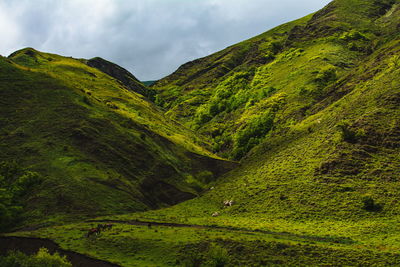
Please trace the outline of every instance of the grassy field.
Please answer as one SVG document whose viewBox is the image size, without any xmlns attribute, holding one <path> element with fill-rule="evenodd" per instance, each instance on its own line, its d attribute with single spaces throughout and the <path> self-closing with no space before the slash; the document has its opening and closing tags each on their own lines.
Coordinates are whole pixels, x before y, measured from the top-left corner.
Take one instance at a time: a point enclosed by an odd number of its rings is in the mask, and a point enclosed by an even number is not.
<svg viewBox="0 0 400 267">
<path fill-rule="evenodd" d="M 151 225 L 151 228 L 145 225 L 132 225 L 120 223 L 114 223 L 113 229 L 102 232 L 99 236 L 89 238 L 85 237 L 87 230 L 97 225 L 96 223 L 81 223 L 49 228 L 27 233 L 18 233 L 19 236 L 38 236 L 53 239 L 64 249 L 71 250 L 125 266 L 201 266 L 219 266 L 223 265 L 232 266 L 244 265 L 248 266 L 271 265 L 280 265 L 293 266 L 306 265 L 310 266 L 343 265 L 393 266 L 399 264 L 398 247 L 381 247 L 365 246 L 361 241 L 337 237 L 324 237 L 320 235 L 303 234 L 299 235 L 282 232 L 265 232 L 241 229 L 184 227 Z M 221 223 L 220 219 L 217 224 Z"/>
</svg>

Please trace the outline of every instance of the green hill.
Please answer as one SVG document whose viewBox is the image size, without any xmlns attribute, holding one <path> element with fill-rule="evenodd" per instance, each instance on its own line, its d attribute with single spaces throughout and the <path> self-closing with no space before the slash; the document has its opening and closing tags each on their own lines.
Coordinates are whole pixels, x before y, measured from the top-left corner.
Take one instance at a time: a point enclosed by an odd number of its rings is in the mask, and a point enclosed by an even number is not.
<svg viewBox="0 0 400 267">
<path fill-rule="evenodd" d="M 159 91 L 156 103 L 168 109 L 167 116 L 181 120 L 187 125 L 212 138 L 214 152 L 236 159 L 240 159 L 255 146 L 261 142 L 272 130 L 282 131 L 301 121 L 318 110 L 321 105 L 326 106 L 326 99 L 352 70 L 365 60 L 388 38 L 392 38 L 397 32 L 397 18 L 392 7 L 396 1 L 334 1 L 325 8 L 314 14 L 278 27 L 256 37 L 233 46 L 210 56 L 190 62 L 181 67 L 174 73 L 151 86 Z"/>
<path fill-rule="evenodd" d="M 346 219 L 354 222 L 360 220 L 390 222 L 399 215 L 400 210 L 397 201 L 399 195 L 400 153 L 399 68 L 400 64 L 399 1 L 346 1 L 336 0 L 314 14 L 276 28 L 263 34 L 205 58 L 184 65 L 173 74 L 155 84 L 165 102 L 163 106 L 171 108 L 167 113 L 170 117 L 182 119 L 188 125 L 214 138 L 215 151 L 224 152 L 234 158 L 242 158 L 241 166 L 225 176 L 212 191 L 200 198 L 172 208 L 172 213 L 183 207 L 186 213 L 190 206 L 196 207 L 191 214 L 192 218 L 202 217 L 204 213 L 221 212 L 225 219 L 247 224 L 249 217 L 258 222 L 265 220 L 268 225 L 274 220 L 288 220 L 277 228 L 288 230 L 297 222 L 316 222 L 323 223 Z M 220 203 L 227 199 L 235 199 L 236 205 L 224 210 Z"/>
<path fill-rule="evenodd" d="M 27 170 L 36 172 L 42 182 L 29 192 L 25 192 L 21 203 L 16 204 L 23 206 L 23 217 L 45 220 L 59 216 L 101 215 L 158 208 L 192 198 L 202 191 L 206 184 L 231 167 L 231 163 L 219 160 L 206 150 L 208 144 L 178 123 L 165 118 L 159 110 L 142 96 L 132 91 L 135 88 L 85 64 L 94 65 L 92 60 L 79 60 L 40 52 L 29 48 L 15 52 L 7 58 L 0 58 L 0 102 L 0 161 L 3 161 L 2 174 L 5 186 L 10 191 Z M 137 81 L 137 88 L 141 90 L 147 89 Z M 116 65 L 109 65 L 107 70 L 111 70 Z M 118 73 L 118 69 L 111 74 Z"/>
<path fill-rule="evenodd" d="M 216 188 L 199 198 L 156 213 L 150 213 L 149 218 L 183 217 L 194 223 L 231 225 L 253 228 L 265 228 L 299 233 L 345 236 L 387 247 L 398 247 L 395 221 L 399 218 L 400 206 L 398 205 L 400 164 L 400 127 L 399 92 L 400 37 L 398 29 L 400 22 L 400 6 L 398 1 L 337 1 L 332 2 L 319 12 L 277 28 L 211 56 L 184 65 L 173 74 L 158 82 L 155 86 L 163 97 L 170 116 L 183 119 L 187 124 L 215 138 L 216 151 L 225 152 L 235 158 L 242 158 L 241 166 L 218 181 Z M 235 205 L 226 209 L 221 202 L 234 199 Z M 263 62 L 255 59 L 269 52 L 269 59 Z M 242 58 L 228 68 L 229 63 L 240 54 Z M 217 218 L 209 218 L 214 211 L 222 215 Z M 271 50 L 273 42 L 278 42 L 279 49 Z M 204 68 L 214 61 L 213 68 Z M 181 77 L 193 77 L 184 81 Z"/>
<path fill-rule="evenodd" d="M 157 92 L 154 99 L 160 110 L 149 104 L 165 122 L 159 126 L 171 123 L 160 114 L 161 110 L 173 121 L 179 121 L 211 140 L 212 144 L 202 144 L 200 137 L 193 143 L 194 134 L 178 124 L 172 133 L 185 131 L 185 139 L 162 135 L 171 141 L 199 154 L 212 156 L 203 149 L 210 145 L 219 155 L 242 160 L 236 168 L 206 186 L 210 188 L 198 197 L 173 206 L 156 210 L 101 217 L 93 221 L 40 229 L 33 232 L 23 232 L 16 235 L 52 238 L 63 247 L 126 266 L 273 266 L 399 266 L 400 232 L 399 176 L 400 172 L 400 1 L 350 0 L 335 0 L 318 12 L 281 26 L 212 55 L 183 65 L 175 73 L 156 82 L 150 87 Z M 99 222 L 115 223 L 115 229 L 92 239 L 82 238 L 84 231 Z M 193 192 L 193 181 L 188 175 L 172 184 L 177 188 L 186 187 L 180 192 Z M 161 136 L 165 129 L 158 130 L 158 124 L 151 124 L 149 128 Z M 120 108 L 112 111 L 119 114 L 125 95 L 114 102 Z M 204 181 L 207 174 L 199 173 L 196 180 Z M 176 158 L 175 150 L 166 155 Z M 233 205 L 223 204 L 231 200 Z"/>
</svg>

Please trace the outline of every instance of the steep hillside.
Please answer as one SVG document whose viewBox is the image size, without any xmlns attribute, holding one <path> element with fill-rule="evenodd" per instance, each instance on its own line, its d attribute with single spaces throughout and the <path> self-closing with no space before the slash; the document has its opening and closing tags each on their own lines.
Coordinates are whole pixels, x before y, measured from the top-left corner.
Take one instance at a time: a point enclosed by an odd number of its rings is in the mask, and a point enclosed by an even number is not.
<svg viewBox="0 0 400 267">
<path fill-rule="evenodd" d="M 155 91 L 148 88 L 142 83 L 133 75 L 125 69 L 113 63 L 98 57 L 91 59 L 86 62 L 88 66 L 95 68 L 105 73 L 121 82 L 124 85 L 131 90 L 149 98 L 149 99 L 153 99 Z"/>
<path fill-rule="evenodd" d="M 66 215 L 70 216 L 118 213 L 130 211 L 144 210 L 173 204 L 192 198 L 198 194 L 206 184 L 235 165 L 218 159 L 206 150 L 207 144 L 177 122 L 166 119 L 157 108 L 142 96 L 133 92 L 118 81 L 97 69 L 86 66 L 86 61 L 39 52 L 30 48 L 15 52 L 8 58 L 0 58 L 0 161 L 4 162 L 1 166 L 0 184 L 11 193 L 27 183 L 26 170 L 35 172 L 34 179 L 42 181 L 35 187 L 29 187 L 19 199 L 19 203 L 11 196 L 7 197 L 13 206 L 23 205 L 24 217 L 49 220 L 53 216 Z"/>
<path fill-rule="evenodd" d="M 219 83 L 211 78 L 208 86 L 206 77 L 213 73 L 210 69 L 198 76 L 199 90 L 194 82 L 181 83 L 177 77 L 187 71 L 201 68 L 201 64 L 217 55 L 201 59 L 184 66 L 176 73 L 157 83 L 166 102 L 165 106 L 171 106 L 170 115 L 185 119 L 188 125 L 197 125 L 190 118 L 190 112 L 196 112 L 195 98 L 208 107 L 220 89 L 228 95 L 218 98 L 218 103 L 237 97 L 242 89 L 249 101 L 230 111 L 223 110 L 197 126 L 205 132 L 222 127 L 239 142 L 241 129 L 249 129 L 249 138 L 259 138 L 253 143 L 253 149 L 242 158 L 241 165 L 216 182 L 211 189 L 201 197 L 161 210 L 115 217 L 113 219 L 123 220 L 134 219 L 246 229 L 269 232 L 277 238 L 295 239 L 289 235 L 332 240 L 316 245 L 326 248 L 332 245 L 357 253 L 397 253 L 400 247 L 400 229 L 398 223 L 400 216 L 399 196 L 400 154 L 400 32 L 400 6 L 399 2 L 383 5 L 382 1 L 334 1 L 325 8 L 311 16 L 277 28 L 267 34 L 290 27 L 283 46 L 270 62 L 260 64 L 253 73 L 244 63 L 221 78 Z M 246 248 L 245 242 L 241 243 L 243 251 L 231 247 L 232 237 L 224 236 L 220 242 L 236 260 Z M 233 79 L 248 81 L 246 88 L 230 86 L 230 90 L 220 88 Z M 270 93 L 259 98 L 254 97 L 253 92 L 257 92 L 257 83 L 262 88 L 275 87 Z M 355 260 L 353 265 L 391 265 L 381 258 L 379 263 Z M 227 49 L 219 54 L 227 53 L 236 47 L 258 40 L 263 35 Z M 301 249 L 284 255 L 291 257 L 301 255 Z M 189 107 L 188 117 L 179 111 L 182 107 Z M 172 90 L 180 91 L 183 96 L 173 97 Z M 337 258 L 333 265 L 348 265 Z M 223 204 L 228 200 L 233 200 L 233 206 Z M 200 248 L 203 243 L 194 241 Z M 263 77 L 255 84 L 256 77 Z M 272 257 L 266 262 L 273 264 Z"/>
<path fill-rule="evenodd" d="M 166 108 L 168 116 L 180 119 L 189 126 L 213 138 L 213 151 L 239 160 L 273 131 L 281 131 L 303 120 L 308 116 L 315 113 L 321 102 L 326 103 L 325 98 L 330 97 L 330 92 L 343 83 L 344 78 L 394 33 L 398 32 L 397 1 L 345 1 L 338 0 L 332 2 L 319 12 L 290 23 L 278 27 L 256 37 L 233 46 L 210 56 L 190 62 L 182 66 L 173 74 L 155 83 L 152 87 L 159 91 L 155 103 Z"/>
<path fill-rule="evenodd" d="M 400 215 L 399 197 L 400 153 L 400 33 L 400 4 L 396 1 L 344 1 L 336 0 L 312 16 L 301 20 L 308 22 L 300 26 L 297 20 L 244 43 L 251 43 L 293 24 L 286 35 L 285 44 L 269 63 L 262 64 L 253 72 L 242 65 L 226 75 L 230 75 L 213 89 L 207 89 L 211 96 L 202 98 L 208 108 L 216 98 L 221 103 L 225 99 L 217 98 L 220 87 L 235 78 L 247 82 L 245 87 L 229 87 L 226 99 L 235 98 L 244 90 L 247 103 L 230 111 L 222 111 L 200 125 L 205 133 L 218 125 L 234 136 L 233 143 L 255 147 L 242 159 L 241 166 L 228 174 L 216 183 L 215 189 L 201 197 L 162 211 L 147 213 L 149 219 L 183 218 L 194 223 L 226 225 L 319 235 L 348 237 L 375 249 L 382 247 L 395 250 L 400 247 L 397 220 Z M 274 88 L 269 94 L 255 99 L 253 92 L 270 86 Z M 157 84 L 165 84 L 162 94 L 168 95 L 168 84 L 173 79 L 172 75 Z M 234 200 L 234 206 L 226 207 L 221 203 L 225 200 Z M 179 98 L 169 105 L 190 105 L 190 101 L 180 103 Z M 220 217 L 210 218 L 213 212 L 218 212 Z M 193 70 L 200 65 L 181 67 Z M 179 117 L 178 109 L 173 109 L 172 113 Z M 188 90 L 187 84 L 182 84 L 183 91 Z"/>
</svg>

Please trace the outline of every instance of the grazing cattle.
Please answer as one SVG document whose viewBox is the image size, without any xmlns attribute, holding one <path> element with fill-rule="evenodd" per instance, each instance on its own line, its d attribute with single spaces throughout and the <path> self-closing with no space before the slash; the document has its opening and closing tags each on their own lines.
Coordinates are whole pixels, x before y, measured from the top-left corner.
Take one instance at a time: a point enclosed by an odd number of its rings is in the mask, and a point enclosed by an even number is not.
<svg viewBox="0 0 400 267">
<path fill-rule="evenodd" d="M 152 224 L 150 223 L 148 223 L 147 227 L 148 225 L 148 228 L 151 228 Z"/>
<path fill-rule="evenodd" d="M 89 230 L 87 234 L 87 236 L 88 238 L 93 235 L 97 235 L 96 236 L 101 233 L 101 230 L 98 228 L 93 228 Z"/>
<path fill-rule="evenodd" d="M 113 226 L 113 224 L 108 224 L 104 225 L 105 229 L 111 230 Z"/>
<path fill-rule="evenodd" d="M 113 226 L 113 224 L 98 224 L 96 228 L 91 228 L 88 232 L 86 236 L 89 237 L 93 235 L 98 235 L 103 231 L 107 230 L 111 230 Z"/>
<path fill-rule="evenodd" d="M 212 215 L 212 217 L 216 217 L 220 215 L 219 212 L 214 212 Z"/>
</svg>

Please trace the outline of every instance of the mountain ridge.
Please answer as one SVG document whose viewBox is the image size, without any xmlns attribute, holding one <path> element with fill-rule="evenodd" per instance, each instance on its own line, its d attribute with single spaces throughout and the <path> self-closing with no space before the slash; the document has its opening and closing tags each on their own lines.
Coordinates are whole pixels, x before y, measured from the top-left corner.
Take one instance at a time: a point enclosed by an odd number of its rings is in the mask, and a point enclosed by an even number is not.
<svg viewBox="0 0 400 267">
<path fill-rule="evenodd" d="M 29 193 L 23 198 L 25 217 L 40 221 L 49 216 L 84 216 L 102 213 L 116 213 L 153 208 L 174 204 L 194 197 L 202 191 L 206 184 L 236 165 L 213 156 L 206 148 L 206 143 L 178 123 L 166 119 L 156 107 L 143 96 L 136 93 L 103 72 L 85 65 L 85 61 L 40 52 L 30 48 L 14 52 L 10 57 L 1 59 L 1 92 L 2 98 L 1 117 L 1 147 L 0 160 L 5 162 L 16 161 L 21 167 L 38 173 L 42 178 L 42 182 L 33 193 Z M 9 187 L 17 177 L 8 176 Z"/>
</svg>

